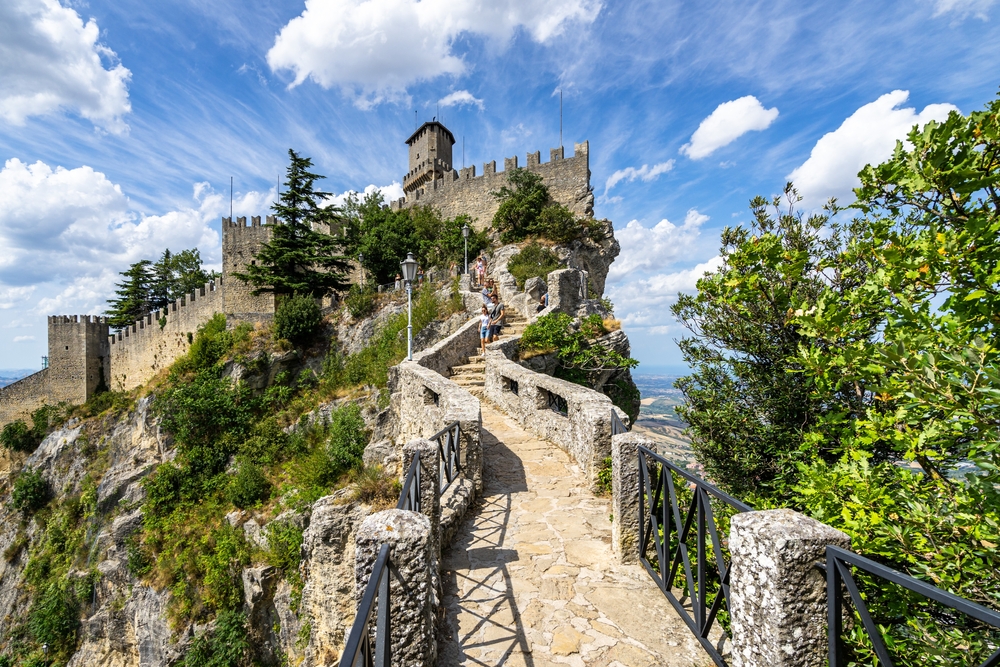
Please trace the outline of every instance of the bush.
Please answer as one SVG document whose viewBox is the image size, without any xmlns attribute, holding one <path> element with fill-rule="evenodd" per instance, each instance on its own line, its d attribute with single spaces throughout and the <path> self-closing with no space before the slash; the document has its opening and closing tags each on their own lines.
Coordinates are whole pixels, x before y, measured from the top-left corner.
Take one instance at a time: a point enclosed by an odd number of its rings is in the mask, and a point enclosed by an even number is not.
<svg viewBox="0 0 1000 667">
<path fill-rule="evenodd" d="M 517 242 L 532 234 L 538 219 L 550 199 L 548 191 L 539 175 L 521 168 L 509 172 L 506 177 L 510 186 L 504 186 L 499 190 L 491 193 L 500 204 L 492 222 L 494 229 L 499 232 L 501 241 L 505 243 Z"/>
<path fill-rule="evenodd" d="M 49 485 L 39 471 L 29 470 L 20 474 L 15 481 L 12 493 L 12 504 L 14 508 L 30 514 L 44 507 L 50 499 L 50 490 Z"/>
<path fill-rule="evenodd" d="M 227 497 L 232 504 L 239 508 L 244 509 L 251 507 L 269 498 L 272 487 L 260 467 L 249 461 L 242 461 L 236 473 L 230 480 L 227 490 Z"/>
<path fill-rule="evenodd" d="M 276 310 L 274 318 L 275 332 L 277 336 L 299 344 L 306 342 L 316 333 L 321 321 L 321 315 L 319 307 L 315 300 L 308 295 L 295 295 L 284 298 Z"/>
<path fill-rule="evenodd" d="M 352 481 L 355 486 L 353 496 L 355 500 L 372 505 L 376 508 L 389 508 L 394 506 L 398 499 L 401 489 L 401 483 L 395 476 L 387 474 L 383 467 L 375 465 L 362 468 L 353 476 Z"/>
<path fill-rule="evenodd" d="M 537 235 L 558 243 L 568 243 L 586 234 L 588 230 L 583 221 L 577 219 L 570 210 L 560 204 L 554 204 L 545 207 L 540 214 L 533 231 Z"/>
<path fill-rule="evenodd" d="M 33 432 L 21 419 L 13 422 L 6 424 L 0 432 L 0 443 L 6 448 L 13 451 L 28 453 L 33 452 L 40 442 Z"/>
<path fill-rule="evenodd" d="M 352 285 L 345 299 L 345 304 L 352 317 L 356 320 L 361 319 L 370 315 L 375 311 L 377 303 L 377 294 L 371 288 L 363 289 L 357 285 Z"/>
<path fill-rule="evenodd" d="M 364 449 L 367 444 L 370 433 L 366 430 L 360 409 L 356 404 L 351 403 L 344 406 L 331 415 L 329 450 L 329 456 L 338 472 L 344 472 L 361 466 Z"/>
<path fill-rule="evenodd" d="M 74 646 L 79 622 L 79 605 L 73 593 L 64 582 L 53 582 L 44 590 L 34 602 L 29 613 L 28 624 L 32 637 L 39 644 L 48 644 L 56 653 L 60 653 Z"/>
<path fill-rule="evenodd" d="M 213 629 L 198 636 L 193 640 L 179 667 L 242 667 L 250 664 L 250 653 L 249 630 L 245 616 L 239 611 L 226 610 L 219 614 Z"/>
<path fill-rule="evenodd" d="M 551 249 L 536 243 L 531 243 L 523 248 L 520 252 L 511 257 L 508 263 L 508 271 L 515 277 L 519 289 L 523 289 L 527 280 L 534 277 L 540 277 L 546 281 L 550 272 L 563 268 L 562 264 L 557 255 Z"/>
<path fill-rule="evenodd" d="M 602 463 L 597 472 L 597 487 L 600 495 L 609 496 L 612 494 L 612 457 L 605 457 L 602 461 Z"/>
</svg>

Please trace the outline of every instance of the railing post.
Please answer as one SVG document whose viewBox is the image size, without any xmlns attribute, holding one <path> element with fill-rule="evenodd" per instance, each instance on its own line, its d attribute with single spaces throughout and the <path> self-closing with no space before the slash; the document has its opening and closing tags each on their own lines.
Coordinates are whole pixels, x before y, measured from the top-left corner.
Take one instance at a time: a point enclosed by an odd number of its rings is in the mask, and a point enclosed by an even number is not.
<svg viewBox="0 0 1000 667">
<path fill-rule="evenodd" d="M 638 559 L 640 484 L 638 448 L 641 445 L 651 448 L 655 445 L 652 441 L 637 434 L 627 433 L 612 436 L 612 550 L 620 563 L 636 563 Z"/>
<path fill-rule="evenodd" d="M 438 444 L 434 441 L 423 439 L 415 439 L 403 446 L 403 456 L 404 470 L 407 470 L 413 458 L 419 458 L 421 467 L 419 495 L 421 503 L 421 513 L 429 519 L 432 563 L 431 573 L 432 585 L 432 602 L 435 612 L 440 602 L 442 593 L 439 570 L 441 548 L 440 529 L 441 509 L 439 451 Z"/>
<path fill-rule="evenodd" d="M 392 567 L 389 573 L 390 613 L 389 618 L 390 630 L 389 635 L 392 667 L 430 667 L 435 664 L 436 652 L 431 576 L 432 571 L 431 528 L 429 519 L 424 515 L 409 511 L 392 509 L 375 513 L 364 520 L 356 533 L 355 572 L 357 599 L 361 599 L 382 544 L 390 545 Z"/>
<path fill-rule="evenodd" d="M 816 564 L 824 562 L 827 544 L 849 548 L 850 538 L 840 531 L 792 510 L 781 509 L 741 513 L 732 517 L 729 543 L 731 554 L 730 585 L 730 604 L 734 667 L 820 667 L 826 665 L 828 655 L 827 636 L 827 602 L 826 577 Z"/>
</svg>

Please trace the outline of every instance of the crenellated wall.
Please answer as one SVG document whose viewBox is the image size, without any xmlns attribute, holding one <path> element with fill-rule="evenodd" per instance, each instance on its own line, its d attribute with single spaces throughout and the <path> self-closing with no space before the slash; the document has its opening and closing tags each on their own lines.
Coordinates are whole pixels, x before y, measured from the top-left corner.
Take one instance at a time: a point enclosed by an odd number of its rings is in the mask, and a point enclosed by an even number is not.
<svg viewBox="0 0 1000 667">
<path fill-rule="evenodd" d="M 110 375 L 109 388 L 118 391 L 127 390 L 140 386 L 187 351 L 198 327 L 208 321 L 216 313 L 223 312 L 223 291 L 220 283 L 209 282 L 197 290 L 175 301 L 162 310 L 148 315 L 110 337 Z"/>
<path fill-rule="evenodd" d="M 444 218 L 452 218 L 462 214 L 469 215 L 474 221 L 476 228 L 481 229 L 489 225 L 498 207 L 497 200 L 490 194 L 507 184 L 507 172 L 519 166 L 517 156 L 504 159 L 504 171 L 498 173 L 495 161 L 485 163 L 482 174 L 477 176 L 475 166 L 451 172 L 449 178 L 431 181 L 410 196 L 391 202 L 392 210 L 427 204 L 439 211 Z M 562 148 L 551 149 L 549 162 L 541 162 L 541 152 L 529 153 L 524 168 L 541 176 L 553 199 L 566 206 L 579 217 L 592 217 L 594 198 L 590 187 L 589 142 L 574 144 L 574 157 L 564 158 Z"/>
<path fill-rule="evenodd" d="M 0 388 L 0 426 L 19 419 L 27 420 L 32 412 L 46 404 L 52 402 L 48 400 L 48 375 L 49 369 L 44 369 L 4 387 Z"/>
<path fill-rule="evenodd" d="M 255 258 L 263 245 L 270 240 L 272 227 L 277 223 L 275 216 L 267 216 L 263 226 L 260 216 L 252 216 L 248 227 L 246 217 L 238 217 L 235 222 L 230 218 L 222 218 L 222 251 L 223 259 L 222 274 L 225 287 L 220 313 L 257 316 L 262 319 L 274 313 L 274 298 L 272 294 L 252 295 L 253 288 L 235 277 L 233 273 L 245 271 L 246 267 L 255 263 Z"/>
</svg>

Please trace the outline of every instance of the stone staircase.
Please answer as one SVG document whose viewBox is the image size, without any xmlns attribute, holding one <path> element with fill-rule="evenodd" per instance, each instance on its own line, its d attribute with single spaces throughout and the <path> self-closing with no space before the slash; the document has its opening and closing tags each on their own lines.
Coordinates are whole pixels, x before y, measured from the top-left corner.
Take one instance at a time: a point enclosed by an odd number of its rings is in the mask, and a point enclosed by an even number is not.
<svg viewBox="0 0 1000 667">
<path fill-rule="evenodd" d="M 485 398 L 483 394 L 485 381 L 485 363 L 482 355 L 478 354 L 468 357 L 466 364 L 450 367 L 450 379 L 481 400 Z M 516 335 L 520 335 L 527 326 L 528 322 L 521 314 L 508 309 L 506 316 L 506 323 L 498 340 L 504 340 Z"/>
</svg>

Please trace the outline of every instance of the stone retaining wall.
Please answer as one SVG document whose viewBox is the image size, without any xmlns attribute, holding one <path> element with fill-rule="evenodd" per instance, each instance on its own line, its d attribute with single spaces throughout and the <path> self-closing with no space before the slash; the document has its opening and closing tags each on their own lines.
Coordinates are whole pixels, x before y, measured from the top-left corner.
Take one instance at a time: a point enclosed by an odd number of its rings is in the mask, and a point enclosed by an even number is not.
<svg viewBox="0 0 1000 667">
<path fill-rule="evenodd" d="M 488 345 L 485 360 L 485 397 L 535 435 L 554 443 L 572 456 L 581 467 L 592 486 L 596 486 L 597 474 L 605 458 L 611 457 L 611 411 L 616 411 L 621 419 L 627 423 L 628 417 L 604 394 L 579 385 L 530 370 L 507 358 L 516 348 L 518 337 Z"/>
<path fill-rule="evenodd" d="M 32 412 L 48 402 L 48 369 L 44 369 L 25 377 L 5 387 L 0 388 L 0 426 L 19 419 L 28 420 Z"/>
<path fill-rule="evenodd" d="M 451 367 L 467 363 L 468 357 L 477 354 L 480 346 L 479 327 L 479 318 L 477 316 L 471 319 L 456 332 L 429 348 L 413 356 L 413 362 L 446 378 L 449 376 Z"/>
</svg>

